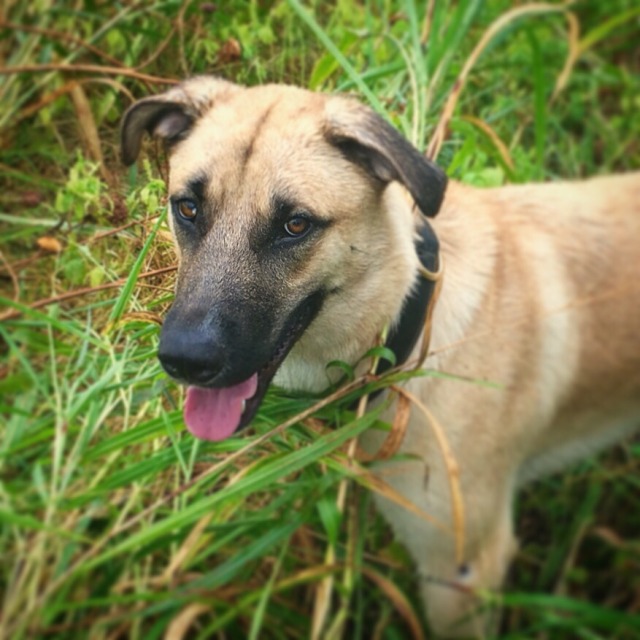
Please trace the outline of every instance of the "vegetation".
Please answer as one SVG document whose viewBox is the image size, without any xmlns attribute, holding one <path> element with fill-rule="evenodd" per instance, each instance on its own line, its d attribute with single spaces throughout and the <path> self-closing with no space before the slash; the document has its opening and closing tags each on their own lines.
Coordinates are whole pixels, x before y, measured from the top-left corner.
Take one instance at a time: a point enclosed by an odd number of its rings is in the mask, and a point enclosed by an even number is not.
<svg viewBox="0 0 640 640">
<path fill-rule="evenodd" d="M 155 356 L 159 322 L 171 299 L 174 258 L 164 219 L 166 162 L 158 149 L 149 144 L 147 158 L 127 172 L 118 164 L 118 120 L 133 98 L 162 90 L 169 82 L 192 74 L 213 72 L 244 83 L 288 82 L 326 91 L 355 92 L 385 115 L 421 148 L 430 150 L 453 178 L 482 185 L 583 176 L 640 167 L 640 80 L 637 46 L 640 41 L 640 10 L 633 0 L 528 6 L 502 0 L 428 1 L 375 0 L 178 2 L 6 1 L 0 14 L 0 588 L 3 595 L 0 638 L 303 638 L 311 635 L 311 611 L 330 638 L 406 638 L 423 634 L 411 563 L 371 507 L 369 466 L 354 459 L 350 441 L 366 427 L 382 428 L 375 410 L 359 417 L 347 408 L 360 389 L 315 406 L 319 399 L 270 393 L 252 428 L 221 444 L 197 442 L 183 428 L 180 390 L 161 372 Z M 636 638 L 640 629 L 640 448 L 636 440 L 534 487 L 519 501 L 518 530 L 524 543 L 503 601 L 506 611 L 501 638 Z"/>
</svg>

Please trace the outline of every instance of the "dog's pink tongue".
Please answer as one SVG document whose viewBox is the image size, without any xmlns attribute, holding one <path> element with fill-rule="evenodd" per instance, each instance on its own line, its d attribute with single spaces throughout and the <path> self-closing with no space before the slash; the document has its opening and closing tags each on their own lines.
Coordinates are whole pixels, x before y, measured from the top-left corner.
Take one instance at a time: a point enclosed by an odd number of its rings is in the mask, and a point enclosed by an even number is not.
<svg viewBox="0 0 640 640">
<path fill-rule="evenodd" d="M 257 388 L 257 373 L 247 380 L 231 387 L 218 389 L 194 387 L 188 387 L 184 409 L 184 420 L 190 432 L 198 438 L 215 441 L 223 440 L 233 434 L 240 422 L 243 410 L 243 401 L 247 400 L 255 395 Z"/>
</svg>

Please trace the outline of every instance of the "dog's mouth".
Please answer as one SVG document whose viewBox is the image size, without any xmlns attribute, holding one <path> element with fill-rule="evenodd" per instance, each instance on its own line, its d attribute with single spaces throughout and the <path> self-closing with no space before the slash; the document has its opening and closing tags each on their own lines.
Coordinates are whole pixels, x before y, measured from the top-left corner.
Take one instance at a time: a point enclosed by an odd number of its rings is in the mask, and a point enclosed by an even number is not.
<svg viewBox="0 0 640 640">
<path fill-rule="evenodd" d="M 305 300 L 294 312 L 281 334 L 282 336 L 268 362 L 244 381 L 232 386 L 220 388 L 188 387 L 184 409 L 184 421 L 190 432 L 199 439 L 218 441 L 228 438 L 238 430 L 247 426 L 255 416 L 274 376 L 291 349 L 299 339 L 318 313 L 322 304 L 323 296 L 319 291 Z"/>
</svg>

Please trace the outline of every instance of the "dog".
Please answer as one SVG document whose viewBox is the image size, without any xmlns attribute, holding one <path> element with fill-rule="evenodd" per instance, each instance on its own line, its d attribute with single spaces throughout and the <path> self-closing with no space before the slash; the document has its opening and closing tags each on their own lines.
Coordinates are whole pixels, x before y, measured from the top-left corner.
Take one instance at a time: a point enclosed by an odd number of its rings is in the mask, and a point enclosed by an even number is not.
<svg viewBox="0 0 640 640">
<path fill-rule="evenodd" d="M 184 419 L 195 436 L 219 441 L 250 423 L 272 379 L 286 389 L 319 392 L 335 381 L 335 371 L 325 365 L 340 359 L 363 373 L 371 365 L 360 357 L 375 344 L 383 329 L 390 326 L 405 361 L 419 361 L 421 350 L 429 350 L 423 366 L 449 376 L 416 376 L 403 387 L 428 408 L 428 415 L 413 408 L 398 456 L 374 468 L 404 498 L 445 524 L 456 518 L 455 484 L 462 500 L 464 520 L 458 512 L 458 535 L 440 529 L 393 500 L 378 498 L 379 507 L 417 564 L 428 622 L 438 636 L 483 636 L 493 623 L 491 612 L 479 611 L 474 592 L 499 590 L 516 549 L 512 507 L 518 487 L 630 435 L 640 422 L 640 173 L 569 182 L 478 189 L 451 180 L 384 120 L 356 100 L 277 84 L 246 88 L 215 77 L 195 77 L 162 94 L 137 101 L 126 111 L 121 130 L 122 158 L 126 165 L 136 161 L 145 132 L 162 140 L 169 150 L 170 224 L 179 256 L 176 296 L 162 328 L 158 357 L 169 376 L 188 386 Z M 375 453 L 386 434 L 372 429 L 361 438 L 362 448 Z M 440 426 L 456 468 L 443 455 L 430 420 Z M 429 345 L 421 326 L 431 326 Z"/>
</svg>

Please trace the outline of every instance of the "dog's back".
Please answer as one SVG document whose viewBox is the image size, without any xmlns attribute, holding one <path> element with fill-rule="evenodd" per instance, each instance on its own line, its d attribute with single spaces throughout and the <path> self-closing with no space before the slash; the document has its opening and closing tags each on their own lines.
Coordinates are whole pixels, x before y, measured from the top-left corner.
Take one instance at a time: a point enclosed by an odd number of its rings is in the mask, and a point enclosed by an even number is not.
<svg viewBox="0 0 640 640">
<path fill-rule="evenodd" d="M 532 265 L 553 261 L 561 272 L 554 278 L 540 268 L 533 272 L 544 276 L 537 279 L 537 294 L 540 300 L 540 322 L 547 351 L 539 366 L 550 370 L 560 370 L 567 383 L 564 388 L 542 389 L 543 395 L 557 398 L 554 413 L 533 446 L 541 452 L 523 468 L 522 479 L 526 480 L 540 473 L 558 468 L 570 461 L 617 441 L 640 424 L 640 172 L 626 175 L 597 178 L 574 184 L 545 185 L 543 191 L 534 187 L 521 187 L 539 201 L 538 206 L 525 206 L 505 215 L 531 219 L 533 227 L 523 246 Z M 560 324 L 566 327 L 562 342 L 558 341 L 554 333 Z M 507 204 L 512 187 L 504 190 Z"/>
<path fill-rule="evenodd" d="M 511 401 L 518 404 L 508 411 L 511 433 L 526 439 L 530 461 L 522 470 L 522 480 L 560 467 L 569 460 L 611 443 L 640 422 L 640 172 L 625 175 L 594 178 L 587 181 L 521 185 L 492 189 L 479 189 L 451 183 L 435 227 L 442 240 L 447 268 L 443 293 L 436 309 L 433 346 L 436 356 L 426 364 L 475 379 L 493 381 L 512 392 L 500 406 L 503 412 Z"/>
</svg>

